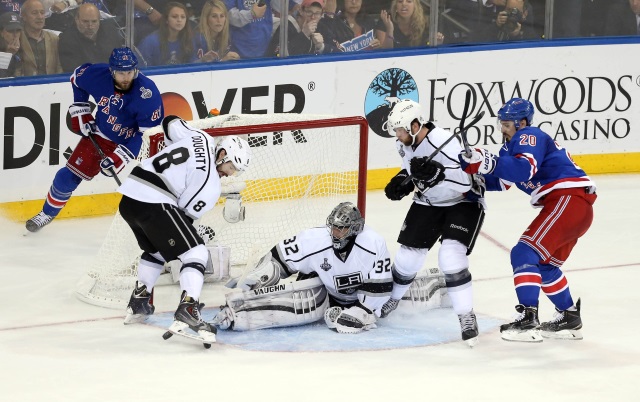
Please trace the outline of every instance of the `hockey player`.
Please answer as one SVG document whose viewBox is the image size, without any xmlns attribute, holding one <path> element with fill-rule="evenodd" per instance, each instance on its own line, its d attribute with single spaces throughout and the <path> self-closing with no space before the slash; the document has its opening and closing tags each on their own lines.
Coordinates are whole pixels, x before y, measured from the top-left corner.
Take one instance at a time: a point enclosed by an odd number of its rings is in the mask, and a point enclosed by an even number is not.
<svg viewBox="0 0 640 402">
<path fill-rule="evenodd" d="M 238 287 L 247 291 L 227 295 L 227 304 L 214 319 L 214 323 L 224 329 L 244 330 L 298 325 L 314 322 L 324 317 L 328 327 L 342 333 L 357 333 L 374 328 L 382 306 L 388 300 L 392 285 L 391 272 L 393 265 L 384 239 L 364 223 L 364 219 L 356 206 L 347 201 L 336 206 L 327 218 L 326 226 L 305 230 L 293 237 L 282 241 L 275 246 L 261 259 L 257 265 L 239 280 Z M 299 281 L 287 284 L 279 281 L 297 273 Z"/>
<path fill-rule="evenodd" d="M 75 69 L 71 77 L 74 98 L 74 102 L 69 108 L 73 133 L 83 136 L 64 166 L 57 172 L 46 198 L 42 211 L 26 222 L 26 228 L 31 232 L 37 232 L 54 219 L 65 205 L 82 180 L 90 180 L 100 172 L 110 177 L 112 169 L 118 172 L 138 155 L 142 142 L 142 132 L 148 128 L 159 125 L 163 117 L 163 107 L 160 93 L 153 81 L 137 71 L 137 58 L 128 47 L 114 49 L 109 59 L 109 64 L 84 64 Z M 102 159 L 88 136 L 92 135 L 106 156 Z M 90 95 L 97 104 L 95 118 L 91 114 Z"/>
<path fill-rule="evenodd" d="M 390 300 L 383 306 L 382 317 L 393 311 L 423 265 L 428 252 L 440 238 L 441 243 L 438 255 L 439 268 L 443 271 L 448 292 L 453 308 L 459 318 L 462 339 L 472 346 L 476 343 L 478 334 L 477 320 L 473 310 L 472 280 L 468 256 L 472 250 L 484 218 L 484 202 L 480 188 L 475 183 L 474 178 L 462 171 L 457 160 L 461 147 L 457 141 L 451 141 L 428 162 L 426 158 L 450 137 L 451 133 L 436 126 L 425 118 L 421 106 L 412 100 L 402 100 L 396 104 L 389 115 L 387 124 L 389 133 L 397 137 L 396 146 L 402 160 L 402 170 L 386 185 L 385 194 L 391 200 L 399 200 L 414 191 L 413 202 L 407 214 L 398 238 L 401 246 L 395 257 L 395 267 L 393 271 L 394 286 Z M 413 178 L 403 185 L 409 174 Z"/>
<path fill-rule="evenodd" d="M 511 341 L 540 342 L 543 338 L 582 339 L 580 309 L 580 299 L 574 304 L 566 278 L 561 269 L 578 239 L 585 234 L 592 222 L 596 185 L 573 161 L 568 152 L 553 140 L 551 136 L 536 127 L 532 127 L 534 108 L 531 102 L 520 98 L 512 98 L 497 112 L 504 143 L 497 156 L 484 149 L 475 149 L 470 157 L 460 154 L 459 159 L 464 170 L 469 173 L 480 173 L 485 177 L 487 191 L 503 191 L 515 184 L 518 188 L 531 196 L 532 207 L 543 209 L 524 232 L 511 252 L 511 263 L 514 275 L 514 282 L 518 303 L 515 321 L 501 326 L 501 338 Z M 557 311 L 553 319 L 540 325 L 538 317 L 538 304 L 540 287 L 554 305 Z"/>
<path fill-rule="evenodd" d="M 170 329 L 179 332 L 189 327 L 206 339 L 215 340 L 215 329 L 201 319 L 199 299 L 209 258 L 209 253 L 193 222 L 215 206 L 221 194 L 221 177 L 230 176 L 248 169 L 251 154 L 249 146 L 245 140 L 237 137 L 227 137 L 214 146 L 213 138 L 202 131 L 189 127 L 185 121 L 175 116 L 168 116 L 162 122 L 166 147 L 156 155 L 143 161 L 142 165 L 134 168 L 119 190 L 123 195 L 119 209 L 122 216 L 132 230 L 143 252 L 138 267 L 138 278 L 127 308 L 126 324 L 142 321 L 155 311 L 151 298 L 153 288 L 167 261 L 178 259 L 182 262 L 180 281 L 182 292 L 180 303 L 174 315 L 175 320 Z"/>
</svg>

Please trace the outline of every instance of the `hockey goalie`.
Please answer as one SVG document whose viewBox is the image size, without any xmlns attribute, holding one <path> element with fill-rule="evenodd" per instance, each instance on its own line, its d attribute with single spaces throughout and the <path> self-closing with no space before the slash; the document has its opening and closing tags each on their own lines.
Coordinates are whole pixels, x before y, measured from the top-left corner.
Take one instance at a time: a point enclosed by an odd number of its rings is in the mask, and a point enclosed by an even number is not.
<svg viewBox="0 0 640 402">
<path fill-rule="evenodd" d="M 389 298 L 393 285 L 391 257 L 383 237 L 365 224 L 364 219 L 356 206 L 348 202 L 342 202 L 333 209 L 326 220 L 326 227 L 318 227 L 305 230 L 293 237 L 279 242 L 233 285 L 240 289 L 226 295 L 226 304 L 212 321 L 218 328 L 242 331 L 309 324 L 323 319 L 328 327 L 340 333 L 357 333 L 376 328 L 376 320 L 380 316 L 382 307 Z M 438 276 L 433 276 L 429 281 L 417 282 L 425 286 L 429 282 L 432 289 L 438 289 Z M 295 274 L 299 275 L 294 283 L 282 280 Z"/>
</svg>

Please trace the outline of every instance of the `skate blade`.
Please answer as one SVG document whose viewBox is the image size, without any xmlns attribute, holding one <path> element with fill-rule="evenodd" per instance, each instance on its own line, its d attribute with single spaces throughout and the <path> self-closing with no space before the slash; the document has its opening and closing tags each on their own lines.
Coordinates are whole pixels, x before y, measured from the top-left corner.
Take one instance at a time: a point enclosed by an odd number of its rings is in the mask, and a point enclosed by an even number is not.
<svg viewBox="0 0 640 402">
<path fill-rule="evenodd" d="M 215 334 L 208 331 L 198 331 L 197 335 L 190 330 L 189 326 L 185 323 L 178 321 L 174 321 L 167 331 L 163 336 L 165 340 L 169 339 L 173 335 L 177 335 L 203 343 L 204 347 L 208 350 L 211 346 L 211 344 L 216 342 Z"/>
<path fill-rule="evenodd" d="M 512 330 L 508 330 L 501 333 L 501 338 L 506 341 L 519 342 L 539 343 L 543 341 L 542 337 L 539 330 L 528 330 L 522 331 Z"/>
<path fill-rule="evenodd" d="M 541 336 L 545 338 L 551 339 L 570 340 L 582 340 L 583 336 L 580 330 L 562 330 L 555 332 L 541 331 Z"/>
<path fill-rule="evenodd" d="M 479 343 L 479 340 L 477 336 L 476 337 L 469 339 L 468 339 L 464 341 L 471 349 Z"/>
</svg>

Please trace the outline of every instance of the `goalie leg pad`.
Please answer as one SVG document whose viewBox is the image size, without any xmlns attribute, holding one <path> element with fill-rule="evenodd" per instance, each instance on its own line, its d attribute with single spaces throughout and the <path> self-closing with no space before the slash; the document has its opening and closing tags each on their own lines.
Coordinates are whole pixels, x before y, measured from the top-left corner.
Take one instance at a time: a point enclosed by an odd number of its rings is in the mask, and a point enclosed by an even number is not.
<svg viewBox="0 0 640 402">
<path fill-rule="evenodd" d="M 230 329 L 241 331 L 302 325 L 318 321 L 323 318 L 329 303 L 328 294 L 319 277 L 306 280 L 271 286 L 243 292 L 233 292 L 226 295 L 226 305 L 216 317 L 213 323 L 220 323 L 220 329 L 227 325 Z"/>
</svg>

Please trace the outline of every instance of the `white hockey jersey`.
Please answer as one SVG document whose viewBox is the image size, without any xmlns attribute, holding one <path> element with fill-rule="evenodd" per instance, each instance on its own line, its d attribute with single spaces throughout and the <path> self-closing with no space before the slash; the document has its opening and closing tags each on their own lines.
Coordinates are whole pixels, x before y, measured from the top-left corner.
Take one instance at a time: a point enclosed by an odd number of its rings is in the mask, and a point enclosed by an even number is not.
<svg viewBox="0 0 640 402">
<path fill-rule="evenodd" d="M 150 203 L 167 203 L 178 207 L 195 220 L 214 207 L 221 195 L 221 183 L 215 165 L 215 146 L 214 139 L 206 133 L 188 126 L 182 120 L 176 119 L 169 124 L 169 131 L 172 143 L 157 154 L 143 161 L 141 165 L 133 169 L 130 175 L 118 190 L 122 194 L 139 201 Z"/>
<path fill-rule="evenodd" d="M 436 154 L 433 160 L 442 164 L 445 168 L 445 179 L 434 187 L 421 191 L 416 187 L 413 200 L 418 203 L 435 206 L 449 206 L 468 201 L 463 194 L 470 190 L 472 185 L 472 178 L 459 167 L 458 154 L 463 150 L 458 141 L 454 139 L 447 144 L 441 151 Z M 410 146 L 406 146 L 396 139 L 396 147 L 402 159 L 402 168 L 411 174 L 410 163 L 412 158 L 429 156 L 437 148 L 451 137 L 451 132 L 435 126 L 415 149 Z"/>
<path fill-rule="evenodd" d="M 286 264 L 285 268 L 291 275 L 298 272 L 305 274 L 316 272 L 330 295 L 339 302 L 348 303 L 359 301 L 380 317 L 380 309 L 390 296 L 393 285 L 391 269 L 393 264 L 384 239 L 366 224 L 363 230 L 356 238 L 352 249 L 343 256 L 336 255 L 332 246 L 331 237 L 326 227 L 321 227 L 305 230 L 292 238 L 281 241 L 276 247 L 280 261 Z"/>
</svg>

